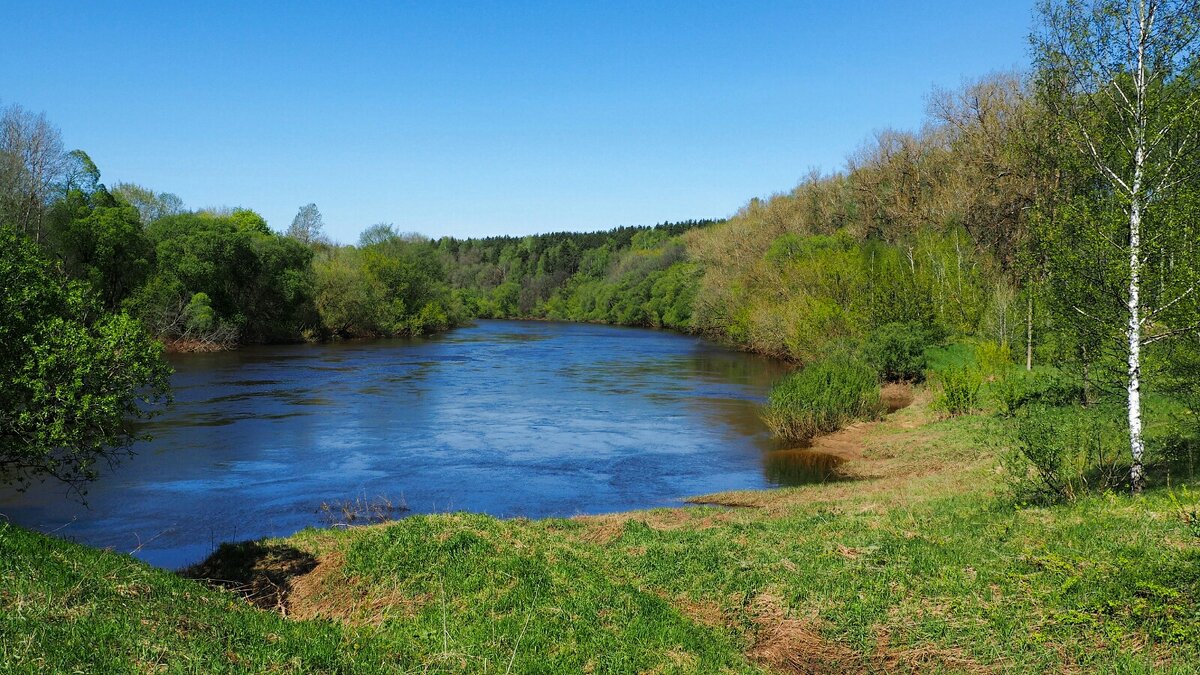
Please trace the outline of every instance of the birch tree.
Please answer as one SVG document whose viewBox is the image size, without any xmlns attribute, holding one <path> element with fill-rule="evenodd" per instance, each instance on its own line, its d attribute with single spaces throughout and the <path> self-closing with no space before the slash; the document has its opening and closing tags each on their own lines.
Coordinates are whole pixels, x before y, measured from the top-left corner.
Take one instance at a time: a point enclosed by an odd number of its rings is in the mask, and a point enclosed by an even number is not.
<svg viewBox="0 0 1200 675">
<path fill-rule="evenodd" d="M 157 193 L 150 189 L 137 184 L 126 182 L 119 182 L 112 188 L 111 193 L 119 196 L 138 210 L 140 219 L 144 226 L 148 226 L 161 218 L 180 214 L 185 210 L 182 199 L 173 193 L 163 192 Z"/>
<path fill-rule="evenodd" d="M 1144 487 L 1142 402 L 1144 347 L 1198 329 L 1193 323 L 1197 286 L 1194 220 L 1177 217 L 1180 211 L 1170 205 L 1196 177 L 1200 98 L 1196 77 L 1200 0 L 1051 0 L 1042 6 L 1042 26 L 1032 39 L 1046 103 L 1075 145 L 1082 165 L 1090 168 L 1094 186 L 1083 201 L 1066 208 L 1083 224 L 1050 234 L 1056 255 L 1073 263 L 1058 266 L 1058 287 L 1074 289 L 1064 293 L 1077 322 L 1089 323 L 1118 337 L 1125 364 L 1124 384 L 1132 465 L 1130 479 L 1134 494 Z"/>
<path fill-rule="evenodd" d="M 41 241 L 43 221 L 47 207 L 55 192 L 54 187 L 62 177 L 68 158 L 63 149 L 60 132 L 47 119 L 44 114 L 35 114 L 14 103 L 0 110 L 0 219 L 16 227 L 37 241 Z"/>
<path fill-rule="evenodd" d="M 286 236 L 294 238 L 307 245 L 319 243 L 324 240 L 323 228 L 324 224 L 322 216 L 314 202 L 301 207 L 286 232 Z"/>
</svg>

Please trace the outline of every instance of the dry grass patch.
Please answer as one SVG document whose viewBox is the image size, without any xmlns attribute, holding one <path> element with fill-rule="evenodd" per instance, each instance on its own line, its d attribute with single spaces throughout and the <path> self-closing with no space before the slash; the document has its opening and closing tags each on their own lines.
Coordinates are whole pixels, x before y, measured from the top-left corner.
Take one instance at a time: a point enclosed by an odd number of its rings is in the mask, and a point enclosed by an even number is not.
<svg viewBox="0 0 1200 675">
<path fill-rule="evenodd" d="M 912 385 L 907 383 L 888 383 L 881 387 L 880 397 L 886 411 L 889 414 L 908 407 L 914 401 L 914 393 Z"/>
<path fill-rule="evenodd" d="M 987 667 L 966 656 L 961 649 L 947 649 L 924 645 L 917 647 L 891 647 L 891 633 L 885 628 L 877 631 L 875 652 L 872 656 L 872 670 L 889 673 L 954 672 L 961 673 L 995 673 L 998 667 Z"/>
<path fill-rule="evenodd" d="M 746 655 L 754 661 L 777 672 L 807 674 L 857 672 L 863 669 L 865 662 L 859 654 L 850 648 L 827 639 L 821 635 L 819 618 L 802 618 L 790 615 L 780 597 L 764 593 L 755 598 L 751 607 L 752 618 L 757 628 L 753 643 Z"/>
<path fill-rule="evenodd" d="M 891 643 L 891 635 L 887 628 L 877 629 L 874 650 L 867 654 L 861 654 L 848 646 L 829 639 L 822 634 L 822 621 L 815 616 L 800 617 L 787 610 L 781 598 L 776 595 L 765 593 L 756 597 L 750 606 L 751 616 L 757 630 L 746 656 L 775 672 L 811 674 L 863 672 L 914 673 L 934 671 L 941 672 L 982 673 L 994 672 L 994 668 L 983 666 L 969 657 L 959 648 L 948 649 L 926 645 L 912 647 L 894 647 Z"/>
</svg>

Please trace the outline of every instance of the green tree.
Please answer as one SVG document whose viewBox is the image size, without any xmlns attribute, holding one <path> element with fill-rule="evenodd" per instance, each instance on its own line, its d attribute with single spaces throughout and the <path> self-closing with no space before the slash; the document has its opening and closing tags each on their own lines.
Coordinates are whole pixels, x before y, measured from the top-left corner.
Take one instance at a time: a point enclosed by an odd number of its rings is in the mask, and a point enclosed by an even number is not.
<svg viewBox="0 0 1200 675">
<path fill-rule="evenodd" d="M 361 253 L 352 247 L 339 247 L 320 254 L 314 261 L 315 283 L 315 304 L 321 320 L 323 330 L 328 335 L 343 337 L 374 335 L 381 332 L 378 319 L 384 294 L 383 286 L 367 272 Z"/>
<path fill-rule="evenodd" d="M 194 339 L 198 336 L 188 335 L 186 308 L 197 292 L 206 295 L 213 314 L 215 334 L 226 345 L 235 342 L 251 343 L 297 340 L 304 329 L 317 323 L 313 306 L 312 250 L 300 242 L 271 232 L 262 217 L 250 210 L 238 209 L 223 215 L 188 213 L 160 218 L 146 230 L 155 247 L 156 270 L 131 303 L 156 333 L 166 338 Z"/>
<path fill-rule="evenodd" d="M 175 194 L 164 192 L 156 193 L 151 189 L 132 183 L 125 182 L 116 184 L 111 190 L 113 194 L 119 197 L 137 209 L 142 223 L 148 225 L 161 218 L 180 214 L 185 210 L 182 200 Z"/>
<path fill-rule="evenodd" d="M 1200 146 L 1200 94 L 1196 80 L 1200 41 L 1200 2 L 1194 0 L 1064 0 L 1046 3 L 1042 8 L 1043 26 L 1034 39 L 1044 100 L 1070 139 L 1074 140 L 1093 187 L 1067 206 L 1069 218 L 1059 219 L 1055 251 L 1061 274 L 1057 275 L 1060 297 L 1081 322 L 1092 322 L 1092 330 L 1116 337 L 1124 357 L 1132 490 L 1139 493 L 1144 485 L 1142 413 L 1143 348 L 1192 330 L 1198 283 L 1195 247 L 1197 233 L 1193 224 L 1173 217 L 1171 204 L 1196 175 Z"/>
<path fill-rule="evenodd" d="M 106 308 L 114 309 L 143 283 L 152 266 L 153 249 L 141 223 L 136 209 L 112 194 L 98 182 L 99 174 L 86 155 L 72 153 L 73 157 L 82 157 L 92 168 L 71 181 L 72 187 L 50 208 L 45 245 L 63 262 L 65 271 L 72 277 L 88 281 L 99 294 Z"/>
<path fill-rule="evenodd" d="M 105 313 L 84 284 L 69 280 L 40 255 L 37 246 L 9 226 L 0 226 L 0 453 L 0 481 L 26 487 L 30 482 L 52 476 L 82 491 L 85 483 L 97 477 L 99 464 L 119 460 L 137 437 L 127 420 L 149 417 L 153 405 L 166 400 L 169 369 L 161 357 L 162 346 L 150 339 L 137 321 L 124 314 Z"/>
</svg>

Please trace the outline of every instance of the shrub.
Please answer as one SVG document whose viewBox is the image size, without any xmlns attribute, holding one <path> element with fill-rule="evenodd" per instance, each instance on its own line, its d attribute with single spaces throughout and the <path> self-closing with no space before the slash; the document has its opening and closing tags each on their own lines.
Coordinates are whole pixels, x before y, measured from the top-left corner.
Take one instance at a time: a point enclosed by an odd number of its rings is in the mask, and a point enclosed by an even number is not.
<svg viewBox="0 0 1200 675">
<path fill-rule="evenodd" d="M 996 401 L 999 412 L 1005 416 L 1011 416 L 1024 407 L 1035 404 L 1050 407 L 1060 407 L 1080 403 L 1083 398 L 1083 384 L 1076 379 L 1060 373 L 1036 373 L 1010 374 L 998 380 L 992 388 L 992 393 Z"/>
<path fill-rule="evenodd" d="M 1127 472 L 1127 467 L 1121 465 L 1123 442 L 1123 431 L 1117 415 L 1108 410 L 1078 406 L 1054 408 L 1035 403 L 1023 409 L 1016 418 L 1014 452 L 1006 458 L 1004 464 L 1014 488 L 1019 496 L 1055 500 L 1064 499 L 1073 501 L 1087 491 L 1116 488 Z"/>
<path fill-rule="evenodd" d="M 925 350 L 930 341 L 928 332 L 923 325 L 917 322 L 892 322 L 880 326 L 871 332 L 863 343 L 862 351 L 864 359 L 878 371 L 880 377 L 888 381 L 909 381 L 918 382 L 923 380 L 928 363 Z"/>
<path fill-rule="evenodd" d="M 937 374 L 937 392 L 932 405 L 936 409 L 952 415 L 964 414 L 973 411 L 978 407 L 980 390 L 982 385 L 982 376 L 978 369 L 965 366 L 947 368 Z"/>
<path fill-rule="evenodd" d="M 1011 417 L 1022 407 L 1025 388 L 1024 378 L 1017 376 L 1001 378 L 992 388 L 991 392 L 996 403 L 998 412 L 1004 417 Z"/>
<path fill-rule="evenodd" d="M 407 317 L 407 328 L 406 332 L 410 335 L 417 336 L 448 329 L 452 323 L 444 307 L 432 302 L 424 304 L 420 311 Z"/>
<path fill-rule="evenodd" d="M 764 413 L 764 419 L 770 428 L 782 439 L 793 442 L 806 442 L 819 433 L 832 432 L 855 420 L 876 418 L 882 410 L 876 373 L 870 365 L 847 354 L 838 354 L 823 360 L 815 362 L 800 371 L 789 375 L 774 387 Z"/>
<path fill-rule="evenodd" d="M 1197 464 L 1200 459 L 1200 440 L 1197 436 L 1195 431 L 1177 423 L 1172 427 L 1168 428 L 1163 438 L 1147 438 L 1149 447 L 1153 454 L 1164 463 L 1171 474 L 1181 478 L 1195 479 Z"/>
<path fill-rule="evenodd" d="M 1200 538 L 1200 499 L 1194 498 L 1185 485 L 1178 495 L 1173 489 L 1168 492 L 1172 503 L 1180 520 L 1189 531 L 1193 537 Z"/>
<path fill-rule="evenodd" d="M 58 265 L 43 258 L 35 243 L 9 226 L 0 226 L 0 485 L 14 484 L 19 490 L 51 476 L 80 490 L 99 475 L 99 468 L 125 457 L 134 441 L 143 438 L 133 420 L 153 417 L 156 405 L 168 401 L 170 368 L 161 357 L 162 346 L 148 338 L 142 325 L 127 315 L 106 312 L 93 291 L 82 283 L 66 279 Z"/>
<path fill-rule="evenodd" d="M 989 341 L 980 344 L 975 348 L 976 359 L 982 373 L 989 376 L 1003 376 L 1007 374 L 1012 366 L 1011 352 L 1008 345 Z"/>
</svg>

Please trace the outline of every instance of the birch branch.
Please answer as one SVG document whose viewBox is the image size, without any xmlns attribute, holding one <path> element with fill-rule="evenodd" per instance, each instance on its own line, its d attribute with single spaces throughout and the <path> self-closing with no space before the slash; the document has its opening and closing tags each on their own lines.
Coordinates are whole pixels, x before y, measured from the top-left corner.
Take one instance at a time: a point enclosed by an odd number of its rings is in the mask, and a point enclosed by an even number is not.
<svg viewBox="0 0 1200 675">
<path fill-rule="evenodd" d="M 1200 329 L 1200 322 L 1199 322 L 1186 327 L 1169 331 L 1145 338 L 1140 342 L 1143 346 L 1151 344 L 1174 336 L 1184 334 L 1195 330 Z"/>
<path fill-rule="evenodd" d="M 1140 323 L 1143 325 L 1148 321 L 1160 315 L 1174 305 L 1188 297 L 1196 290 L 1197 286 L 1193 285 L 1180 295 L 1151 312 L 1141 319 Z"/>
</svg>

